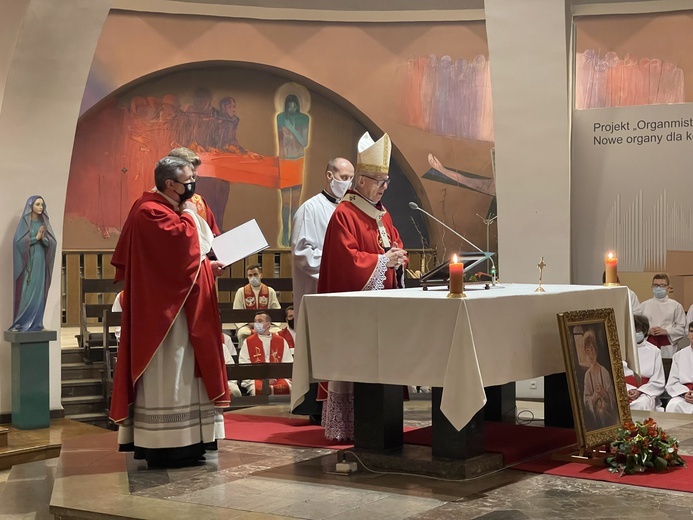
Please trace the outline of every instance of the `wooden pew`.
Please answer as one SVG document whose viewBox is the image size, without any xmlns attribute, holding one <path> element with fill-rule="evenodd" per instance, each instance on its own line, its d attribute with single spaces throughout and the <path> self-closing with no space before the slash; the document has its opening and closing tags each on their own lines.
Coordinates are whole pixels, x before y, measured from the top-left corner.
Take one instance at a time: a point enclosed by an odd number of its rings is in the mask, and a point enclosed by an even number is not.
<svg viewBox="0 0 693 520">
<path fill-rule="evenodd" d="M 111 311 L 110 307 L 103 310 L 102 317 L 102 339 L 106 337 L 107 341 L 102 340 L 103 364 L 102 381 L 103 391 L 106 403 L 106 409 L 105 411 L 108 418 L 113 390 L 113 379 L 115 368 L 117 361 L 117 343 L 114 345 L 107 340 L 114 334 L 110 331 L 112 327 L 119 327 L 121 323 L 121 313 Z"/>
<path fill-rule="evenodd" d="M 123 286 L 122 282 L 115 283 L 110 279 L 81 278 L 80 283 L 81 306 L 80 313 L 80 333 L 78 337 L 78 344 L 84 350 L 83 357 L 86 364 L 94 361 L 89 350 L 95 347 L 101 347 L 104 342 L 101 332 L 95 333 L 88 330 L 89 324 L 97 323 L 102 320 L 104 310 L 110 309 L 117 293 L 121 291 Z M 115 345 L 115 336 L 110 336 L 109 345 Z"/>
</svg>

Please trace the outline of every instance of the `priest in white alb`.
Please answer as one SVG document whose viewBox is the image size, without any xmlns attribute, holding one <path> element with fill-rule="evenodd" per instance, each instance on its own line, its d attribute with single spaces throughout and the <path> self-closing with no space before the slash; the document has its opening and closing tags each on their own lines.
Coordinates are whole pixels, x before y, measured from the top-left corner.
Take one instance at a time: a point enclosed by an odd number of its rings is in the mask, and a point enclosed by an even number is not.
<svg viewBox="0 0 693 520">
<path fill-rule="evenodd" d="M 255 316 L 254 323 L 254 332 L 243 342 L 239 354 L 239 364 L 264 363 L 290 363 L 294 361 L 286 340 L 278 334 L 270 332 L 271 322 L 270 316 L 262 311 L 258 311 Z M 291 390 L 291 379 L 269 379 L 269 390 L 271 395 L 289 395 Z M 263 380 L 242 380 L 241 385 L 246 391 L 249 396 L 259 395 L 263 388 Z"/>
<path fill-rule="evenodd" d="M 339 157 L 329 161 L 325 170 L 325 183 L 322 191 L 304 202 L 295 213 L 292 224 L 291 240 L 294 311 L 297 315 L 304 294 L 316 294 L 325 235 L 329 221 L 338 204 L 350 186 L 354 175 L 354 166 L 346 159 Z M 318 383 L 311 383 L 309 392 L 304 396 L 303 402 L 292 411 L 293 414 L 308 415 L 312 423 L 320 424 L 323 403 L 316 401 Z"/>
</svg>

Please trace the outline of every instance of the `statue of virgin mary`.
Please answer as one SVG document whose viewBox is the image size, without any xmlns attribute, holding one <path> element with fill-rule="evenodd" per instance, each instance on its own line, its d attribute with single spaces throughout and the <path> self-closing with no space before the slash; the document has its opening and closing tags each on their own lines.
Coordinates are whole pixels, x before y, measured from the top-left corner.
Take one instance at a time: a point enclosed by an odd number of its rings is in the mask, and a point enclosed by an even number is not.
<svg viewBox="0 0 693 520">
<path fill-rule="evenodd" d="M 34 195 L 27 200 L 14 237 L 14 257 L 13 268 L 14 290 L 14 322 L 9 329 L 13 331 L 43 331 L 43 320 L 47 296 L 51 281 L 51 275 L 55 257 L 57 243 L 48 216 L 44 199 L 40 196 Z"/>
</svg>

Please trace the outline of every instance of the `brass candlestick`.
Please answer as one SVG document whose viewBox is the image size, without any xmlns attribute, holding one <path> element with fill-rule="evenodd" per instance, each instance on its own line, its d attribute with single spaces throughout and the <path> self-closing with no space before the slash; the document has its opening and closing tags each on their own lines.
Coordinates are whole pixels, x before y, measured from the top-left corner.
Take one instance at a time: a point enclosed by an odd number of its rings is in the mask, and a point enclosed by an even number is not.
<svg viewBox="0 0 693 520">
<path fill-rule="evenodd" d="M 535 293 L 536 292 L 542 293 L 545 292 L 544 288 L 542 287 L 543 269 L 547 265 L 544 261 L 543 255 L 537 265 L 539 269 L 539 286 L 535 289 Z"/>
</svg>

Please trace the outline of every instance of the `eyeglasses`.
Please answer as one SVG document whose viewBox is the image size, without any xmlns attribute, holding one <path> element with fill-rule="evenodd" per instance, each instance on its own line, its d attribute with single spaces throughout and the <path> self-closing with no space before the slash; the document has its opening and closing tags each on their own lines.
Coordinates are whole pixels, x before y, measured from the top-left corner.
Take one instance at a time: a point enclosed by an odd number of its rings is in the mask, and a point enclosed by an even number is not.
<svg viewBox="0 0 693 520">
<path fill-rule="evenodd" d="M 666 288 L 669 286 L 666 284 L 652 284 L 652 288 Z"/>
<path fill-rule="evenodd" d="M 362 176 L 370 179 L 376 182 L 377 186 L 380 187 L 384 186 L 386 184 L 390 185 L 389 184 L 391 180 L 389 176 L 384 179 L 380 179 L 376 178 L 363 174 L 362 175 Z"/>
</svg>

